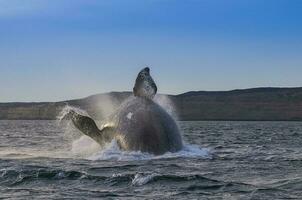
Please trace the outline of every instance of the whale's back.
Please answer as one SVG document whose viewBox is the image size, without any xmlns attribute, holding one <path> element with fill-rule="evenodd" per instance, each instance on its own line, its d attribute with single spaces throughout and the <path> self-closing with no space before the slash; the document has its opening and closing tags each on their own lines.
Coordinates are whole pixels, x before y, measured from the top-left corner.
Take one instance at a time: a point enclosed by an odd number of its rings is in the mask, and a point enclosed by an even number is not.
<svg viewBox="0 0 302 200">
<path fill-rule="evenodd" d="M 160 106 L 149 99 L 138 97 L 136 97 L 124 103 L 116 116 L 116 122 L 117 140 L 121 148 L 125 150 L 130 150 L 154 153 L 155 154 L 161 154 L 167 152 L 174 152 L 180 150 L 182 147 L 182 141 L 180 133 L 177 125 L 172 117 Z"/>
</svg>

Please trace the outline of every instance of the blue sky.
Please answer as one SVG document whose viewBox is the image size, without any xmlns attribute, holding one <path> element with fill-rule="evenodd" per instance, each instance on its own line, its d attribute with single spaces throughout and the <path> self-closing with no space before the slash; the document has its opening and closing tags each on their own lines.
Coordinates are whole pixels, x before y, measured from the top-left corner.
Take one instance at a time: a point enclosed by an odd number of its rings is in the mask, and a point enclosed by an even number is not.
<svg viewBox="0 0 302 200">
<path fill-rule="evenodd" d="M 145 66 L 150 66 L 153 77 L 157 83 L 160 93 L 176 94 L 192 90 L 226 90 L 242 88 L 274 86 L 279 87 L 291 87 L 302 86 L 302 1 L 297 0 L 152 0 L 27 0 L 0 0 L 0 102 L 15 101 L 53 101 L 84 97 L 92 94 L 113 91 L 128 91 L 132 89 L 138 71 Z"/>
</svg>

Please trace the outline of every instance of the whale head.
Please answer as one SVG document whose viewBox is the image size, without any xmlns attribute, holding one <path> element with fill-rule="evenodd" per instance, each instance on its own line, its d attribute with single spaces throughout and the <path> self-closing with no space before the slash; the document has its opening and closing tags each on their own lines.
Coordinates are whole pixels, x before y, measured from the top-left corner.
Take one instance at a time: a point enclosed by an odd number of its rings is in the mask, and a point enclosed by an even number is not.
<svg viewBox="0 0 302 200">
<path fill-rule="evenodd" d="M 146 67 L 140 71 L 137 76 L 133 90 L 134 96 L 147 98 L 148 99 L 153 99 L 157 91 L 157 87 L 155 83 L 150 74 L 150 68 L 148 67 Z"/>
</svg>

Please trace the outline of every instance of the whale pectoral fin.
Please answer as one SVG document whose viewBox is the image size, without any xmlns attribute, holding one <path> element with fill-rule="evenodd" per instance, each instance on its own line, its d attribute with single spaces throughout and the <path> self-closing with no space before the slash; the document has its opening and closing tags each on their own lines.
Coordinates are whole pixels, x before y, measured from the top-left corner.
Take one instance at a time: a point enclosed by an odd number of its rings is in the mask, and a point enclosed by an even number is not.
<svg viewBox="0 0 302 200">
<path fill-rule="evenodd" d="M 114 138 L 115 128 L 113 127 L 105 127 L 101 130 L 100 130 L 102 137 L 102 142 L 103 144 L 109 142 Z"/>
<path fill-rule="evenodd" d="M 89 117 L 81 115 L 76 112 L 72 110 L 65 116 L 68 116 L 63 119 L 71 119 L 75 127 L 81 131 L 84 134 L 90 137 L 94 140 L 101 145 L 111 141 L 112 140 L 114 135 L 113 136 L 114 128 L 112 127 L 106 127 L 101 130 L 98 128 L 94 120 Z"/>
</svg>

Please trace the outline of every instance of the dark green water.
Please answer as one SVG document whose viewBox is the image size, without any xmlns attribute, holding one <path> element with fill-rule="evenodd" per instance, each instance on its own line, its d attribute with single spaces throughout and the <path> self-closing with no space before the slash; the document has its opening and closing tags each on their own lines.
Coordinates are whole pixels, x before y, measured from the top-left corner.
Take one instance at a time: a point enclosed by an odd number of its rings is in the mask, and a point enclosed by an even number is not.
<svg viewBox="0 0 302 200">
<path fill-rule="evenodd" d="M 67 129 L 61 126 L 55 121 L 0 121 L 0 198 L 7 199 L 138 199 L 279 199 L 302 199 L 302 123 L 296 122 L 181 122 L 180 126 L 183 133 L 183 138 L 187 144 L 184 150 L 175 154 L 169 153 L 162 156 L 154 156 L 137 152 L 121 152 L 113 142 L 103 149 L 86 138 L 78 139 L 79 135 L 73 130 Z"/>
</svg>

